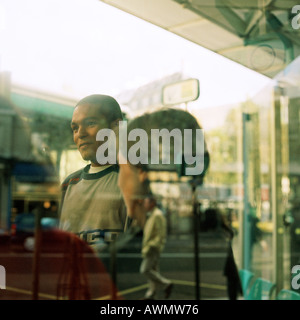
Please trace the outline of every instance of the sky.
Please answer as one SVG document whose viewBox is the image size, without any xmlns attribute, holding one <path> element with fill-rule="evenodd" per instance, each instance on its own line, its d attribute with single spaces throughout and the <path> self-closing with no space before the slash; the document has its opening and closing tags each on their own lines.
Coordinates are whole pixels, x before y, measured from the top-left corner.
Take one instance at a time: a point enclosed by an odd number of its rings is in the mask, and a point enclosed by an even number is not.
<svg viewBox="0 0 300 320">
<path fill-rule="evenodd" d="M 178 36 L 97 0 L 0 0 L 0 71 L 10 71 L 13 83 L 79 99 L 89 94 L 98 93 L 117 95 L 127 90 L 135 88 L 176 72 L 182 72 L 187 76 L 199 79 L 200 87 L 199 107 L 206 107 L 230 104 L 243 101 L 262 89 L 269 82 L 268 78 L 233 62 Z"/>
</svg>

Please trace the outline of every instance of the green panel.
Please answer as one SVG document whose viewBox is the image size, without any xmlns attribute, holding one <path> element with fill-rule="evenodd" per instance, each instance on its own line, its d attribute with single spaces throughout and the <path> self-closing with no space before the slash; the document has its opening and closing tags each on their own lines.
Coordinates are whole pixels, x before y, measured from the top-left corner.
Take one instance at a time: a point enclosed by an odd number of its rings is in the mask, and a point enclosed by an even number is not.
<svg viewBox="0 0 300 320">
<path fill-rule="evenodd" d="M 300 294 L 294 291 L 286 289 L 282 289 L 278 294 L 276 298 L 276 300 L 300 300 Z"/>
<path fill-rule="evenodd" d="M 244 269 L 240 269 L 239 271 L 239 275 L 241 282 L 243 293 L 244 296 L 247 296 L 249 288 L 250 288 L 251 281 L 254 279 L 254 273 L 248 270 Z"/>
<path fill-rule="evenodd" d="M 54 116 L 71 120 L 74 108 L 72 106 L 66 105 L 61 104 L 50 101 L 23 95 L 18 94 L 14 93 L 11 93 L 11 99 L 14 104 L 22 110 L 27 111 L 31 111 L 35 112 Z"/>
<path fill-rule="evenodd" d="M 249 293 L 245 296 L 245 300 L 271 300 L 271 295 L 273 291 L 275 288 L 275 283 L 272 282 L 268 280 L 260 278 L 257 278 L 251 287 Z"/>
</svg>

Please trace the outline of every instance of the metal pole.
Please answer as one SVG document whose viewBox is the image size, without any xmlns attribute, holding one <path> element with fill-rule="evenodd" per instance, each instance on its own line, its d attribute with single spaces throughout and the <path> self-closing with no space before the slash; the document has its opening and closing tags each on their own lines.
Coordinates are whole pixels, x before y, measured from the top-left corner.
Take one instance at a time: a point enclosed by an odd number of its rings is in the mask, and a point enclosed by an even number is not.
<svg viewBox="0 0 300 320">
<path fill-rule="evenodd" d="M 12 192 L 11 187 L 12 189 L 11 180 L 11 169 L 9 165 L 4 163 L 0 163 L 0 227 L 4 228 L 6 230 L 10 230 L 11 226 L 11 212 L 12 196 Z"/>
<path fill-rule="evenodd" d="M 192 182 L 192 191 L 193 207 L 193 211 L 194 231 L 194 253 L 195 273 L 195 281 L 196 285 L 195 286 L 195 290 L 196 300 L 200 300 L 200 268 L 199 255 L 198 234 L 199 233 L 198 220 L 197 202 L 196 195 L 196 184 Z"/>
<path fill-rule="evenodd" d="M 249 152 L 247 136 L 247 123 L 250 119 L 250 115 L 246 113 L 243 113 L 242 122 L 243 120 L 243 175 L 244 197 L 244 207 L 242 219 L 242 268 L 245 269 L 250 270 L 251 268 L 250 249 L 251 251 L 250 241 L 249 210 L 248 187 L 248 152 Z"/>
<path fill-rule="evenodd" d="M 42 237 L 41 222 L 42 210 L 39 206 L 38 209 L 35 213 L 35 230 L 34 237 L 35 241 L 34 242 L 34 247 L 33 268 L 33 284 L 32 299 L 34 300 L 38 300 L 39 298 L 39 282 L 40 262 L 40 257 L 41 247 Z"/>
<path fill-rule="evenodd" d="M 281 116 L 280 109 L 281 105 L 280 101 L 280 97 L 283 93 L 283 89 L 279 87 L 274 87 L 274 99 L 271 111 L 272 111 L 271 116 L 271 197 L 272 219 L 274 224 L 273 231 L 273 246 L 274 268 L 273 270 L 274 274 L 273 278 L 276 285 L 277 292 L 282 289 L 284 280 L 283 277 L 283 235 L 284 230 L 283 225 L 282 199 L 281 182 L 282 171 L 281 154 L 281 150 L 282 146 L 281 141 L 281 122 L 280 118 Z"/>
<path fill-rule="evenodd" d="M 110 253 L 111 257 L 110 264 L 111 269 L 112 285 L 112 300 L 116 300 L 117 298 L 117 277 L 116 258 L 116 244 L 114 239 L 110 244 Z"/>
<path fill-rule="evenodd" d="M 0 225 L 6 229 L 10 230 L 11 218 L 11 200 L 12 202 L 11 193 L 11 168 L 9 164 L 4 161 L 0 163 Z M 6 159 L 10 159 L 12 155 L 11 153 L 13 149 L 12 143 L 13 117 L 16 113 L 12 110 L 2 109 L 0 117 L 6 117 L 5 122 L 1 124 L 4 128 L 3 129 L 6 134 L 5 140 L 1 141 L 2 145 L 4 142 L 4 154 Z M 11 76 L 10 72 L 5 71 L 0 72 L 0 95 L 5 98 L 8 102 L 10 101 L 11 89 Z M 3 156 L 3 154 L 0 155 Z"/>
</svg>

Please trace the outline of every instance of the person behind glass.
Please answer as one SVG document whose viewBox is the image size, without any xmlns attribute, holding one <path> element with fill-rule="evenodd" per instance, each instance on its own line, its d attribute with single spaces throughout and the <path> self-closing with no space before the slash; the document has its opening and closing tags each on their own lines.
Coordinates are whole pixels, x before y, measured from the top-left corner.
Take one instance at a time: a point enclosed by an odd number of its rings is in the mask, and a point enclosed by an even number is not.
<svg viewBox="0 0 300 320">
<path fill-rule="evenodd" d="M 200 225 L 201 225 L 201 231 L 206 232 L 210 231 L 222 235 L 222 242 L 226 245 L 224 249 L 226 250 L 226 257 L 223 270 L 223 273 L 226 278 L 227 282 L 227 293 L 229 300 L 237 300 L 239 296 L 242 296 L 242 291 L 240 279 L 232 248 L 232 241 L 234 236 L 234 232 L 221 212 L 220 209 L 212 207 L 205 210 L 204 213 L 204 218 Z M 218 237 L 214 236 L 214 241 Z"/>
<path fill-rule="evenodd" d="M 190 114 L 182 110 L 174 109 L 163 109 L 154 112 L 145 114 L 130 121 L 128 125 L 128 133 L 132 130 L 141 128 L 146 131 L 148 139 L 145 144 L 140 145 L 140 158 L 145 160 L 134 164 L 124 157 L 122 151 L 119 152 L 118 157 L 120 170 L 119 175 L 119 184 L 126 206 L 128 215 L 133 221 L 131 227 L 136 224 L 143 229 L 142 249 L 141 251 L 143 260 L 140 266 L 140 271 L 148 280 L 149 286 L 143 299 L 155 299 L 159 290 L 163 290 L 165 294 L 164 297 L 168 298 L 172 292 L 173 284 L 171 280 L 161 275 L 159 271 L 159 263 L 160 255 L 166 243 L 166 220 L 162 211 L 151 189 L 149 179 L 149 172 L 153 167 L 149 158 L 154 147 L 159 153 L 160 145 L 156 143 L 151 149 L 151 129 L 167 129 L 170 131 L 175 128 L 179 128 L 182 133 L 184 129 L 192 128 L 190 129 L 200 128 L 195 118 Z M 170 139 L 171 143 L 170 154 L 170 164 L 174 166 L 174 140 Z M 128 140 L 127 151 L 132 147 L 132 143 Z M 171 166 L 165 165 L 165 169 Z"/>
<path fill-rule="evenodd" d="M 124 231 L 126 220 L 126 210 L 120 190 L 117 184 L 119 167 L 115 164 L 105 163 L 100 164 L 97 160 L 96 154 L 97 150 L 104 142 L 96 140 L 96 136 L 99 130 L 108 128 L 117 133 L 118 124 L 122 119 L 122 113 L 118 102 L 113 98 L 106 95 L 95 94 L 86 97 L 79 101 L 74 110 L 71 123 L 71 127 L 73 134 L 73 139 L 83 159 L 91 162 L 87 166 L 69 175 L 62 184 L 62 196 L 59 213 L 60 223 L 60 229 L 75 233 L 89 244 L 92 245 L 108 243 L 116 238 L 118 234 Z"/>
</svg>

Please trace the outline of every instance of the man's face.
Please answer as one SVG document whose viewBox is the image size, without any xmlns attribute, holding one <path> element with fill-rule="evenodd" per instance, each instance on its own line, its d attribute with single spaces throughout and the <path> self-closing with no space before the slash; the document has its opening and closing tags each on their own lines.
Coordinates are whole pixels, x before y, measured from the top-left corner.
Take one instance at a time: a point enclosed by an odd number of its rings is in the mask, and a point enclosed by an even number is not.
<svg viewBox="0 0 300 320">
<path fill-rule="evenodd" d="M 76 145 L 81 155 L 84 160 L 90 160 L 93 166 L 100 166 L 96 159 L 96 152 L 99 147 L 104 141 L 96 141 L 96 137 L 97 133 L 100 129 L 109 128 L 106 119 L 101 115 L 97 106 L 90 104 L 84 104 L 76 107 L 74 111 L 72 119 L 71 126 L 73 133 L 73 138 Z"/>
</svg>

